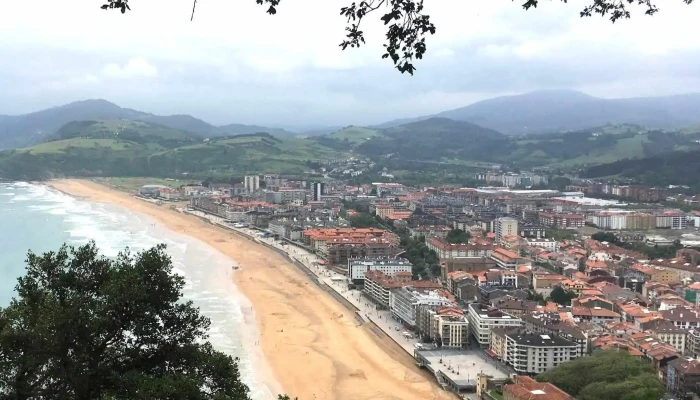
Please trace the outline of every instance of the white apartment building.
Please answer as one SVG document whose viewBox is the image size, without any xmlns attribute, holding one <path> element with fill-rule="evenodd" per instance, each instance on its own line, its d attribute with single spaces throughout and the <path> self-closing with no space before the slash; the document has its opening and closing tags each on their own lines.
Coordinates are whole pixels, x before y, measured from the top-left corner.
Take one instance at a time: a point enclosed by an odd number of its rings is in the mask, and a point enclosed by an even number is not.
<svg viewBox="0 0 700 400">
<path fill-rule="evenodd" d="M 468 320 L 471 332 L 482 347 L 488 347 L 490 340 L 490 331 L 494 328 L 511 328 L 518 327 L 522 325 L 521 319 L 501 311 L 495 308 L 476 303 L 468 304 Z"/>
<path fill-rule="evenodd" d="M 524 239 L 529 247 L 538 248 L 542 248 L 548 251 L 553 252 L 557 252 L 559 249 L 559 242 L 553 239 L 545 238 L 526 238 Z"/>
<path fill-rule="evenodd" d="M 399 258 L 357 258 L 348 260 L 347 277 L 354 283 L 359 284 L 364 280 L 366 272 L 372 270 L 377 270 L 393 278 L 397 272 L 412 272 L 412 265 L 407 259 Z"/>
<path fill-rule="evenodd" d="M 577 357 L 577 344 L 561 337 L 555 335 L 535 334 L 507 334 L 503 359 L 505 363 L 513 367 L 516 372 L 521 375 L 530 374 L 539 374 L 571 360 Z"/>
<path fill-rule="evenodd" d="M 258 191 L 260 188 L 260 177 L 257 175 L 254 175 L 250 176 L 245 176 L 244 179 L 244 187 L 247 192 L 252 193 Z"/>
<path fill-rule="evenodd" d="M 504 236 L 517 236 L 518 232 L 518 222 L 516 219 L 508 217 L 503 217 L 496 220 L 496 242 L 499 244 Z"/>
<path fill-rule="evenodd" d="M 433 291 L 426 293 L 422 293 L 415 290 L 411 287 L 401 287 L 401 288 L 391 291 L 389 299 L 391 315 L 410 326 L 416 326 L 416 311 L 418 306 L 425 305 L 436 307 L 441 306 L 448 306 L 453 305 L 453 302 L 442 296 L 437 291 Z"/>
</svg>

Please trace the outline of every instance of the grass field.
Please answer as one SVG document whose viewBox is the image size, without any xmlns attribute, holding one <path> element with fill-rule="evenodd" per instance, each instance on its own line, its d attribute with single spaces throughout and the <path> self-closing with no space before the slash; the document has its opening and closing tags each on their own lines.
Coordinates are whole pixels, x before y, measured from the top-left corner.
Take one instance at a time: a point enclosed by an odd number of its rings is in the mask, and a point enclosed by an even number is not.
<svg viewBox="0 0 700 400">
<path fill-rule="evenodd" d="M 72 148 L 94 149 L 101 148 L 108 148 L 111 150 L 117 151 L 126 150 L 133 146 L 133 144 L 112 139 L 96 139 L 74 138 L 42 143 L 34 146 L 17 150 L 21 152 L 23 151 L 33 154 L 56 154 L 64 152 Z"/>
<path fill-rule="evenodd" d="M 380 134 L 377 130 L 370 129 L 366 128 L 353 126 L 349 126 L 333 133 L 327 136 L 339 140 L 344 141 L 346 140 L 355 145 L 358 145 L 371 138 Z"/>
</svg>

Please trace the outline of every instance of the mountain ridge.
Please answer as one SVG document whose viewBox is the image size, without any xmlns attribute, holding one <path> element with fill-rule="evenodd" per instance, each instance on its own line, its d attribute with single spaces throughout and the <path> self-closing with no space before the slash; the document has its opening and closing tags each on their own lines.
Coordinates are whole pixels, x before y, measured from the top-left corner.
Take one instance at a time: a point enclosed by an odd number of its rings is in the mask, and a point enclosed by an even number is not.
<svg viewBox="0 0 700 400">
<path fill-rule="evenodd" d="M 629 123 L 643 125 L 654 128 L 676 128 L 700 122 L 700 93 L 690 93 L 668 96 L 604 99 L 573 90 L 543 90 L 516 95 L 501 96 L 483 100 L 466 106 L 425 116 L 398 119 L 371 126 L 377 129 L 384 129 L 411 122 L 423 120 L 433 117 L 445 117 L 455 120 L 466 121 L 510 135 L 549 133 L 566 130 L 586 129 L 604 125 Z"/>
<path fill-rule="evenodd" d="M 122 119 L 132 121 L 142 121 L 174 129 L 186 131 L 197 135 L 203 138 L 224 136 L 236 134 L 225 130 L 190 115 L 184 114 L 176 114 L 163 116 L 123 107 L 103 99 L 86 99 L 29 113 L 18 115 L 0 115 L 0 149 L 24 147 L 44 141 L 46 137 L 53 134 L 66 124 L 76 121 L 109 120 Z M 277 128 L 269 128 L 255 125 L 231 124 L 237 125 L 239 131 L 244 130 L 260 132 L 275 132 L 282 134 L 294 135 L 294 133 Z"/>
</svg>

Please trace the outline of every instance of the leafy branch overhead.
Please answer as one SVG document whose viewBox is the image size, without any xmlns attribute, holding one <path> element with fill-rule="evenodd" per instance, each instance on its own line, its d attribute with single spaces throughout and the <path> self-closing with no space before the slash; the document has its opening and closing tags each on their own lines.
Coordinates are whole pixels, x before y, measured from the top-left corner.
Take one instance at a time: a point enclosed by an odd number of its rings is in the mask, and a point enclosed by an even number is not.
<svg viewBox="0 0 700 400">
<path fill-rule="evenodd" d="M 362 21 L 368 14 L 381 9 L 383 14 L 380 18 L 387 28 L 386 35 L 385 52 L 381 57 L 390 60 L 401 73 L 407 72 L 412 75 L 415 70 L 413 63 L 415 59 L 422 59 L 427 50 L 425 39 L 428 34 L 435 34 L 436 28 L 428 15 L 424 14 L 424 0 L 363 0 L 341 8 L 340 14 L 347 19 L 346 37 L 339 45 L 343 49 L 359 47 L 366 43 L 364 33 L 360 28 Z M 609 17 L 612 22 L 631 17 L 630 6 L 639 6 L 643 8 L 646 15 L 653 15 L 659 11 L 654 0 L 587 0 L 589 4 L 580 11 L 580 17 L 588 17 L 596 14 Z M 101 9 L 116 9 L 124 13 L 129 9 L 128 0 L 108 0 Z M 255 0 L 257 4 L 268 7 L 266 12 L 271 15 L 275 15 L 281 0 Z M 511 0 L 515 2 L 525 1 L 521 6 L 526 10 L 537 7 L 541 0 Z M 193 0 L 191 20 L 194 16 L 197 0 Z M 694 0 L 680 0 L 689 5 Z M 560 0 L 566 4 L 570 0 Z"/>
</svg>

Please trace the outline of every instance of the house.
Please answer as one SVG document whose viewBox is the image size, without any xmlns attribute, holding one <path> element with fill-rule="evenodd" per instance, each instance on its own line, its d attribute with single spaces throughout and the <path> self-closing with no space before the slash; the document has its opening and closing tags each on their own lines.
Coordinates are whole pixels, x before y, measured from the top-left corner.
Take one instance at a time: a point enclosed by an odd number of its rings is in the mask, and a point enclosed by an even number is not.
<svg viewBox="0 0 700 400">
<path fill-rule="evenodd" d="M 539 382 L 528 376 L 516 376 L 514 384 L 508 384 L 503 386 L 503 400 L 576 400 L 571 396 L 553 384 L 546 382 Z"/>
</svg>

